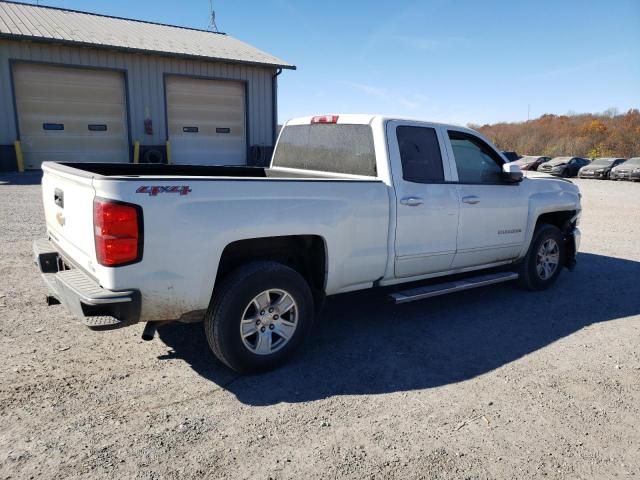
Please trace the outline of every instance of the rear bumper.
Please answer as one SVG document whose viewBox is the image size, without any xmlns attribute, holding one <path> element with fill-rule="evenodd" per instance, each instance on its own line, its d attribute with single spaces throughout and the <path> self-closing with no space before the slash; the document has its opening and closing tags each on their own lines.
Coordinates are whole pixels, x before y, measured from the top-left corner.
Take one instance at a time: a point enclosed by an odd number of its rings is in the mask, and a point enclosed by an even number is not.
<svg viewBox="0 0 640 480">
<path fill-rule="evenodd" d="M 141 301 L 140 293 L 136 290 L 118 291 L 112 291 L 102 288 L 96 281 L 83 271 L 77 268 L 70 267 L 63 259 L 56 247 L 46 239 L 41 239 L 33 242 L 34 260 L 50 292 L 50 296 L 59 301 L 88 326 L 95 329 L 104 329 L 117 328 L 139 322 Z"/>
</svg>

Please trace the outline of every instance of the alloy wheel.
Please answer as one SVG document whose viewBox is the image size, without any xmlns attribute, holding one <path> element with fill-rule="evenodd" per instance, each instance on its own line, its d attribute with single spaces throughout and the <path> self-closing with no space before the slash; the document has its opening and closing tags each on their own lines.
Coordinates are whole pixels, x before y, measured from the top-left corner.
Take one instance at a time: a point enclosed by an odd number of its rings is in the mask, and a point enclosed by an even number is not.
<svg viewBox="0 0 640 480">
<path fill-rule="evenodd" d="M 548 238 L 539 247 L 536 257 L 536 270 L 538 277 L 542 280 L 547 280 L 551 278 L 558 268 L 560 257 L 560 249 L 558 244 L 553 238 Z"/>
<path fill-rule="evenodd" d="M 276 289 L 270 289 L 262 292 L 253 298 L 244 310 L 240 325 L 240 334 L 245 348 L 257 355 L 267 355 L 272 354 L 280 350 L 288 343 L 295 333 L 298 323 L 298 306 L 293 296 L 284 290 Z"/>
</svg>

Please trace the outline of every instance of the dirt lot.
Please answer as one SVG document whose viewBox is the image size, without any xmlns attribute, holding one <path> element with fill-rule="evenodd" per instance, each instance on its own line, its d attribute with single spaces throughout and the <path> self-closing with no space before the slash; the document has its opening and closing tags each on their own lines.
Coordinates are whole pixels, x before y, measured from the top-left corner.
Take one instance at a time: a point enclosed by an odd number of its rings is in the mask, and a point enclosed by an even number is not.
<svg viewBox="0 0 640 480">
<path fill-rule="evenodd" d="M 159 339 L 147 344 L 140 339 L 143 325 L 105 333 L 90 332 L 61 308 L 44 306 L 45 290 L 31 259 L 31 240 L 44 234 L 39 186 L 19 185 L 14 176 L 0 186 L 0 376 L 0 478 L 324 478 L 640 478 L 640 184 L 577 180 L 584 194 L 583 243 L 575 273 L 564 272 L 554 290 L 533 294 L 505 285 L 394 307 L 377 291 L 331 299 L 307 347 L 287 367 L 260 377 L 239 377 L 223 367 L 209 354 L 200 325 L 171 325 L 161 328 Z"/>
</svg>

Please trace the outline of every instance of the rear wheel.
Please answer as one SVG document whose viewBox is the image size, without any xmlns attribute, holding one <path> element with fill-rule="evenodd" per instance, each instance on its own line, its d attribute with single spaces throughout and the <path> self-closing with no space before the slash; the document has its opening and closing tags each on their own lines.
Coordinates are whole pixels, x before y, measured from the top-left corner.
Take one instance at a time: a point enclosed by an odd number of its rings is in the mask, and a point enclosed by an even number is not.
<svg viewBox="0 0 640 480">
<path fill-rule="evenodd" d="M 549 288 L 557 279 L 560 274 L 565 262 L 566 254 L 566 250 L 562 233 L 557 227 L 547 224 L 540 224 L 534 233 L 533 239 L 527 254 L 520 264 L 518 269 L 519 277 L 518 282 L 521 287 L 528 290 L 543 290 Z"/>
<path fill-rule="evenodd" d="M 211 304 L 205 317 L 205 331 L 210 348 L 220 360 L 235 371 L 245 374 L 268 370 L 280 366 L 303 341 L 313 322 L 313 299 L 308 284 L 298 272 L 282 264 L 269 261 L 260 261 L 248 264 L 231 273 L 215 290 Z"/>
</svg>

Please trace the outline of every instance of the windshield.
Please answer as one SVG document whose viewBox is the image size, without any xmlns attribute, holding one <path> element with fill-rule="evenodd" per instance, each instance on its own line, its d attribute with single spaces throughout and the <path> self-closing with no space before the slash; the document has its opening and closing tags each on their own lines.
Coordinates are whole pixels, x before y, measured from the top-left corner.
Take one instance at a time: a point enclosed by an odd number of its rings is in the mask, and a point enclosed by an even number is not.
<svg viewBox="0 0 640 480">
<path fill-rule="evenodd" d="M 610 158 L 597 158 L 590 164 L 593 166 L 607 166 L 611 165 L 614 161 L 616 159 Z"/>
<path fill-rule="evenodd" d="M 566 163 L 567 163 L 574 157 L 558 157 L 554 158 L 550 161 L 546 163 L 548 163 L 551 165 L 556 165 Z"/>
<path fill-rule="evenodd" d="M 514 163 L 521 164 L 527 164 L 532 163 L 538 160 L 541 157 L 531 156 L 523 156 L 518 160 Z"/>
<path fill-rule="evenodd" d="M 312 125 L 297 125 L 285 126 L 278 141 L 272 163 L 273 167 L 282 167 L 358 175 L 376 176 L 376 163 L 373 140 L 372 131 L 369 125 L 344 124 L 316 124 Z"/>
<path fill-rule="evenodd" d="M 633 158 L 632 158 L 623 163 L 622 165 L 627 166 L 640 166 L 640 157 L 635 157 Z"/>
</svg>

